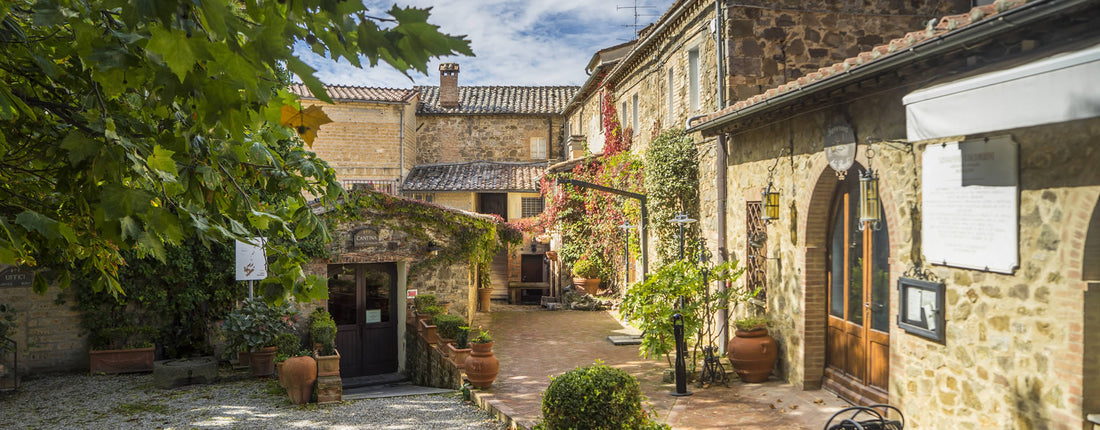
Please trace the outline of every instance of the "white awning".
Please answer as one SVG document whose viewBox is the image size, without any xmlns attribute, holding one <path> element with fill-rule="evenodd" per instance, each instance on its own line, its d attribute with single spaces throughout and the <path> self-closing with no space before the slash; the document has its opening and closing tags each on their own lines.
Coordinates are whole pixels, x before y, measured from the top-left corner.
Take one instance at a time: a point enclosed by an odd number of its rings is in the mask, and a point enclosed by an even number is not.
<svg viewBox="0 0 1100 430">
<path fill-rule="evenodd" d="M 916 141 L 951 136 L 967 135 L 1095 117 L 1100 116 L 1100 44 L 1085 49 L 1057 55 L 1012 68 L 994 72 L 914 91 L 902 98 L 906 108 L 908 141 Z"/>
</svg>

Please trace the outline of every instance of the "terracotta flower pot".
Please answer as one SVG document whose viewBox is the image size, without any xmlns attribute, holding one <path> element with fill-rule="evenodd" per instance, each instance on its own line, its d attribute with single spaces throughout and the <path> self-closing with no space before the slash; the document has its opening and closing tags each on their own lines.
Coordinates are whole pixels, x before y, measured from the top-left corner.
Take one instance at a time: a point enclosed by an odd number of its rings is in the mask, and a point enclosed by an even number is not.
<svg viewBox="0 0 1100 430">
<path fill-rule="evenodd" d="M 263 347 L 260 351 L 252 351 L 250 354 L 250 367 L 252 375 L 258 377 L 266 377 L 271 376 L 274 372 L 275 367 L 274 360 L 274 356 L 276 352 L 276 347 Z"/>
<path fill-rule="evenodd" d="M 480 288 L 477 290 L 478 294 L 478 310 L 482 312 L 491 312 L 491 296 L 493 289 L 491 288 Z"/>
<path fill-rule="evenodd" d="M 249 352 L 246 350 L 240 350 L 237 357 L 238 359 L 238 365 L 243 366 L 249 365 L 250 361 Z"/>
<path fill-rule="evenodd" d="M 434 316 L 430 314 L 424 313 L 417 313 L 417 331 L 422 332 L 424 328 L 423 324 L 427 324 L 430 325 L 430 322 Z"/>
<path fill-rule="evenodd" d="M 113 374 L 124 373 L 150 372 L 154 371 L 155 347 L 139 348 L 112 350 L 89 350 L 90 373 L 100 373 Z"/>
<path fill-rule="evenodd" d="M 285 361 L 275 363 L 276 369 L 276 375 L 280 386 L 286 388 L 286 377 L 285 373 L 283 369 L 287 361 Z"/>
<path fill-rule="evenodd" d="M 428 343 L 433 345 L 438 343 L 438 339 L 436 331 L 437 326 L 428 324 L 425 320 L 420 322 L 421 327 L 421 331 L 420 333 Z"/>
<path fill-rule="evenodd" d="M 448 343 L 447 345 L 449 352 L 449 356 L 452 362 L 457 368 L 461 369 L 465 369 L 465 361 L 469 356 L 471 352 L 471 348 L 458 348 L 452 343 Z"/>
<path fill-rule="evenodd" d="M 764 382 L 772 372 L 778 355 L 777 344 L 774 338 L 769 335 L 766 328 L 749 331 L 735 330 L 735 337 L 730 340 L 727 347 L 728 357 L 734 370 L 742 381 L 752 383 Z"/>
<path fill-rule="evenodd" d="M 445 357 L 450 357 L 451 351 L 450 346 L 456 339 L 449 339 L 439 337 L 437 347 L 443 355 Z"/>
<path fill-rule="evenodd" d="M 590 295 L 593 295 L 597 294 L 601 282 L 601 278 L 579 278 L 575 277 L 573 280 L 574 286 L 585 291 Z"/>
<path fill-rule="evenodd" d="M 487 343 L 471 343 L 471 355 L 465 359 L 465 370 L 467 378 L 474 387 L 483 389 L 491 386 L 495 379 L 499 371 L 499 362 L 492 352 L 493 341 Z"/>
<path fill-rule="evenodd" d="M 334 355 L 326 356 L 315 356 L 317 371 L 317 376 L 321 377 L 328 376 L 340 376 L 340 356 L 339 351 L 334 349 Z"/>
<path fill-rule="evenodd" d="M 280 380 L 284 382 L 288 395 L 293 403 L 299 405 L 304 404 L 309 402 L 313 392 L 313 387 L 317 377 L 317 364 L 313 357 L 306 356 L 295 356 L 286 360 L 284 365 L 280 371 Z"/>
</svg>

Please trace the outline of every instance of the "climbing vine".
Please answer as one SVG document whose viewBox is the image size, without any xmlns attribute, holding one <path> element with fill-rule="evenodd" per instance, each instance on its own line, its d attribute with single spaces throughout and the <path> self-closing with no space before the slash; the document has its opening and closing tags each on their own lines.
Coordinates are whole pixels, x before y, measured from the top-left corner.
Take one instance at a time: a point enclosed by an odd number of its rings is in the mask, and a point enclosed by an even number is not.
<svg viewBox="0 0 1100 430">
<path fill-rule="evenodd" d="M 662 265 L 679 257 L 679 248 L 678 227 L 668 221 L 680 213 L 686 213 L 690 218 L 700 219 L 698 153 L 692 138 L 679 129 L 673 129 L 664 132 L 648 145 L 645 160 L 645 188 L 647 192 L 652 230 L 655 236 L 658 264 Z M 684 249 L 689 250 L 698 249 L 699 237 L 698 223 L 685 229 L 684 240 Z"/>
</svg>

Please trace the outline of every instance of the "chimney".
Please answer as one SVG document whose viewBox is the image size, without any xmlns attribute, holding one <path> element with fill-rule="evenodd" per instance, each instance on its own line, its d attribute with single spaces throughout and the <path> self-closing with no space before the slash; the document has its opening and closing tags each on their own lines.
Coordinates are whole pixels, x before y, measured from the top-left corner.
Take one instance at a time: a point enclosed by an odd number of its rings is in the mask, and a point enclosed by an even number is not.
<svg viewBox="0 0 1100 430">
<path fill-rule="evenodd" d="M 456 108 L 460 105 L 459 100 L 458 81 L 459 65 L 456 63 L 441 63 L 439 67 L 440 75 L 439 106 L 449 108 Z"/>
</svg>

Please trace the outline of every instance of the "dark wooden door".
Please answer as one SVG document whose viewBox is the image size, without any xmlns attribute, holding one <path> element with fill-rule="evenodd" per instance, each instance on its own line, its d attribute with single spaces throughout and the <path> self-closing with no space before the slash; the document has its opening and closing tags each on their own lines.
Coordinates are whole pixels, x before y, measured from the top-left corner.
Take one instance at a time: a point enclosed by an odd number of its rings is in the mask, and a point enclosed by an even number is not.
<svg viewBox="0 0 1100 430">
<path fill-rule="evenodd" d="M 859 192 L 857 175 L 851 175 L 840 184 L 833 208 L 829 249 L 828 282 L 828 317 L 826 385 L 852 400 L 861 403 L 883 403 L 887 402 L 889 363 L 889 267 L 888 228 L 883 220 L 876 229 L 869 225 L 860 230 L 858 207 Z"/>
<path fill-rule="evenodd" d="M 398 367 L 397 354 L 396 289 L 396 266 L 392 264 L 344 264 L 329 266 L 329 309 L 338 327 L 336 343 L 341 355 L 341 377 L 354 377 L 396 372 Z"/>
<path fill-rule="evenodd" d="M 522 254 L 521 269 L 521 282 L 545 282 L 544 271 L 544 261 L 545 257 L 544 254 Z"/>
<path fill-rule="evenodd" d="M 478 208 L 477 212 L 484 214 L 495 214 L 500 216 L 506 221 L 508 220 L 507 205 L 507 193 L 478 193 Z"/>
</svg>

